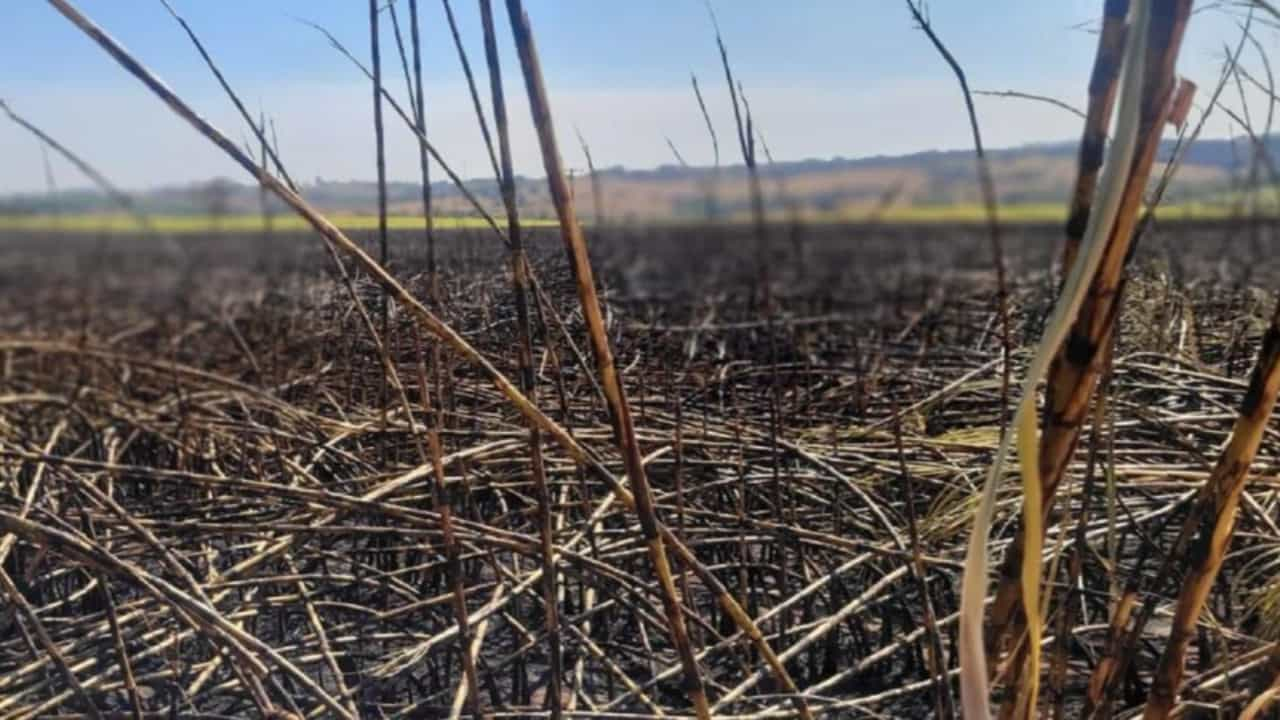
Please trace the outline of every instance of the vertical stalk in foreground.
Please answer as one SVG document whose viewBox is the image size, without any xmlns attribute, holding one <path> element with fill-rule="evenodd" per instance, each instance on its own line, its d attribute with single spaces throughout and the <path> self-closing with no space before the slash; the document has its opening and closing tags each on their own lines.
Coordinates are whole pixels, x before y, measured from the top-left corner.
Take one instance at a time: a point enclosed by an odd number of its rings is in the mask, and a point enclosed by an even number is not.
<svg viewBox="0 0 1280 720">
<path fill-rule="evenodd" d="M 369 15 L 373 85 L 373 119 L 374 123 L 377 184 L 379 263 L 385 268 L 388 263 L 388 247 L 385 150 L 382 108 L 382 80 L 379 35 L 379 0 L 369 0 Z M 383 432 L 380 442 L 384 462 L 388 457 L 388 446 L 386 432 L 389 421 L 389 388 L 385 375 L 380 384 L 380 401 Z M 381 318 L 381 337 L 390 346 L 389 329 L 389 298 L 384 294 L 379 294 L 379 311 Z"/>
<path fill-rule="evenodd" d="M 685 620 L 662 538 L 659 532 L 656 512 L 626 398 L 613 358 L 595 289 L 594 278 L 583 235 L 576 216 L 555 137 L 549 103 L 529 20 L 520 0 L 507 0 L 508 13 L 525 80 L 532 115 L 539 139 L 550 192 L 558 215 L 562 237 L 573 271 L 593 353 L 609 407 L 614 436 L 634 490 L 635 506 L 651 559 L 661 586 L 661 595 L 672 641 L 680 658 L 690 699 L 699 719 L 710 719 L 710 711 L 704 684 L 688 635 Z"/>
<path fill-rule="evenodd" d="M 429 155 L 426 143 L 425 103 L 422 78 L 421 45 L 418 16 L 418 0 L 409 0 L 414 92 L 414 113 L 419 132 L 418 136 L 420 168 L 422 181 L 422 189 L 421 193 L 424 216 L 424 229 L 427 248 L 427 267 L 429 292 L 432 302 L 438 305 L 441 301 L 437 265 L 429 159 Z"/>
<path fill-rule="evenodd" d="M 1131 253 L 1143 197 L 1175 95 L 1177 56 L 1190 11 L 1190 0 L 1151 3 L 1150 9 L 1135 7 L 1125 49 L 1127 77 L 1121 79 L 1115 153 L 1130 137 L 1120 135 L 1120 128 L 1136 123 L 1132 138 L 1131 157 L 1114 165 L 1115 181 L 1100 185 L 1095 202 L 1109 205 L 1101 222 L 1094 222 L 1098 210 L 1090 210 L 1084 241 L 1075 255 L 1088 251 L 1083 245 L 1096 239 L 1098 258 L 1091 273 L 1082 279 L 1088 286 L 1068 334 L 1051 348 L 1055 354 L 1046 376 L 1044 430 L 1037 442 L 1029 445 L 1024 468 L 1036 474 L 1040 504 L 1036 518 L 1026 511 L 1022 530 L 1006 554 L 992 614 L 994 634 L 1018 637 L 1027 613 L 1025 569 L 1035 562 L 1044 533 L 1043 523 L 1075 449 L 1118 317 L 1125 262 Z M 1065 283 L 1060 303 L 1067 299 L 1068 289 Z"/>
<path fill-rule="evenodd" d="M 1070 268 L 1086 230 L 1104 154 L 1108 126 L 1113 112 L 1115 95 L 1126 34 L 1125 22 L 1130 0 L 1105 0 L 1103 22 L 1088 89 L 1089 99 L 1085 117 L 1085 124 L 1079 149 L 1077 174 L 1071 197 L 1071 206 L 1065 230 L 1066 237 L 1062 255 L 1063 274 Z"/>
<path fill-rule="evenodd" d="M 1089 86 L 1089 100 L 1079 152 L 1077 175 L 1072 193 L 1062 255 L 1063 276 L 1070 271 L 1088 225 L 1103 159 L 1108 127 L 1114 106 L 1115 93 L 1127 32 L 1126 19 L 1130 0 L 1105 0 L 1103 24 Z M 1006 554 L 1000 569 L 1000 583 L 993 609 L 989 645 L 993 652 L 998 652 L 1002 641 L 1014 622 L 1020 596 L 1018 577 L 1022 556 L 1022 535 L 1015 537 L 1014 547 Z M 1052 434 L 1047 430 L 1041 441 L 1042 458 L 1054 456 L 1048 441 Z M 1053 502 L 1057 485 L 1044 493 L 1043 502 L 1047 505 Z M 1054 427 L 1053 417 L 1046 417 L 1046 428 Z M 1051 369 L 1051 374 L 1057 373 L 1060 362 Z M 1053 404 L 1051 388 L 1048 404 Z"/>
<path fill-rule="evenodd" d="M 1198 528 L 1186 554 L 1187 564 L 1174 612 L 1170 636 L 1158 666 L 1144 713 L 1144 720 L 1161 720 L 1168 717 L 1175 704 L 1177 690 L 1183 675 L 1187 650 L 1201 612 L 1220 570 L 1233 533 L 1236 513 L 1247 478 L 1249 468 L 1257 452 L 1280 390 L 1280 300 L 1278 298 L 1229 441 L 1191 510 Z"/>
<path fill-rule="evenodd" d="M 1004 461 L 1016 436 L 1024 493 L 1022 532 L 1026 547 L 1017 580 L 1008 579 L 1019 591 L 1023 612 L 1028 616 L 1027 665 L 1015 664 L 1014 674 L 1020 685 L 1016 698 L 1006 709 L 1022 716 L 1035 714 L 1039 674 L 1039 619 L 1040 545 L 1043 535 L 1041 464 L 1037 439 L 1035 392 L 1065 339 L 1083 316 L 1081 308 L 1096 283 L 1095 274 L 1106 276 L 1113 266 L 1102 266 L 1106 251 L 1115 246 L 1114 237 L 1127 238 L 1134 224 L 1122 211 L 1122 205 L 1136 218 L 1136 210 L 1121 201 L 1140 196 L 1141 183 L 1133 180 L 1135 161 L 1146 157 L 1138 151 L 1143 137 L 1140 133 L 1149 94 L 1145 91 L 1148 34 L 1156 35 L 1149 0 L 1135 1 L 1133 38 L 1126 48 L 1115 144 L 1099 192 L 1099 211 L 1091 214 L 1083 242 L 1024 379 L 1011 431 L 1002 439 L 987 478 L 966 555 L 961 604 L 960 627 L 962 694 L 967 718 L 989 718 L 987 665 L 982 620 L 987 587 L 987 537 L 992 519 L 996 488 L 1003 478 Z M 1118 277 L 1118 258 L 1113 270 Z"/>
<path fill-rule="evenodd" d="M 532 338 L 528 296 L 527 264 L 518 212 L 504 91 L 490 0 L 479 0 L 482 19 L 485 49 L 489 72 L 495 125 L 497 130 L 501 165 L 499 179 L 502 198 L 508 218 L 508 233 L 514 300 L 517 318 L 519 381 L 521 390 L 536 403 L 535 375 L 533 361 Z M 558 607 L 558 582 L 554 552 L 552 508 L 542 455 L 542 433 L 535 422 L 528 424 L 531 468 L 537 502 L 542 568 L 541 582 L 549 653 L 549 671 L 548 696 L 551 719 L 558 720 L 562 715 L 563 662 Z"/>
<path fill-rule="evenodd" d="M 382 107 L 382 79 L 379 34 L 379 10 L 377 0 L 369 0 L 369 13 L 373 94 L 373 120 L 374 124 L 377 182 L 379 262 L 382 266 L 387 267 L 388 255 L 386 181 L 384 130 Z M 385 335 L 387 320 L 387 310 L 385 300 L 382 307 L 383 331 Z"/>
</svg>

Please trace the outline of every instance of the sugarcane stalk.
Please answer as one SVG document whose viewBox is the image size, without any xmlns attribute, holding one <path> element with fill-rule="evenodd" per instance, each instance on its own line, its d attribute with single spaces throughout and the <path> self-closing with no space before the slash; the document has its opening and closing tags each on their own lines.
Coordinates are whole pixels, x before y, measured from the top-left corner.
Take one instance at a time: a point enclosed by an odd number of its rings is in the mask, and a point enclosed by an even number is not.
<svg viewBox="0 0 1280 720">
<path fill-rule="evenodd" d="M 224 134 L 199 115 L 129 52 L 74 6 L 70 0 L 47 0 L 50 4 L 160 99 L 175 113 L 225 153 L 243 169 L 278 197 L 336 249 L 346 254 L 403 307 L 421 326 L 478 369 L 525 419 L 535 423 L 578 464 L 609 486 L 620 502 L 630 510 L 637 511 L 638 501 L 632 492 L 570 433 L 529 400 L 503 373 L 456 330 L 439 318 L 342 231 L 281 180 L 263 171 L 260 166 Z M 802 719 L 812 717 L 807 705 L 780 659 L 758 626 L 734 599 L 722 582 L 670 529 L 655 518 L 658 535 L 715 597 L 722 608 L 739 629 L 749 638 L 785 692 L 789 694 Z"/>
<path fill-rule="evenodd" d="M 517 327 L 519 379 L 521 391 L 536 399 L 526 255 L 518 211 L 506 106 L 490 0 L 479 0 L 500 158 L 499 181 L 508 223 L 509 254 Z M 536 423 L 528 422 L 531 470 L 538 509 L 542 570 L 542 590 L 548 647 L 549 675 L 548 699 L 551 718 L 557 720 L 562 717 L 563 658 L 558 607 L 557 573 L 554 552 L 551 501 L 543 460 L 541 431 Z"/>
<path fill-rule="evenodd" d="M 1071 195 L 1071 207 L 1066 225 L 1062 259 L 1064 271 L 1071 266 L 1087 227 L 1103 159 L 1108 127 L 1113 111 L 1117 84 L 1127 30 L 1125 19 L 1129 9 L 1129 0 L 1105 0 L 1103 21 L 1088 90 L 1089 99 L 1085 115 L 1085 124 L 1079 149 L 1077 173 Z"/>
<path fill-rule="evenodd" d="M 649 555 L 660 584 L 660 592 L 671 638 L 683 667 L 687 694 L 700 720 L 710 719 L 711 715 L 704 682 L 689 640 L 684 614 L 656 517 L 656 510 L 637 441 L 628 403 L 613 357 L 595 287 L 594 275 L 565 175 L 554 132 L 550 106 L 528 16 L 520 0 L 507 0 L 508 13 L 523 72 L 532 115 L 539 139 L 550 192 L 558 216 L 562 238 L 573 273 L 592 351 L 608 405 L 613 434 L 633 489 L 636 510 Z"/>
<path fill-rule="evenodd" d="M 1176 79 L 1174 68 L 1190 9 L 1190 0 L 1167 0 L 1152 3 L 1149 27 L 1129 31 L 1146 33 L 1145 66 L 1136 148 L 1119 193 L 1119 204 L 1105 240 L 1105 246 L 1078 314 L 1049 367 L 1042 432 L 1035 447 L 1039 479 L 1038 522 L 1031 539 L 1027 518 L 1000 566 L 1000 581 L 992 611 L 989 647 L 999 651 L 1000 641 L 1020 638 L 1026 626 L 1022 603 L 1026 582 L 1024 570 L 1031 560 L 1027 547 L 1039 547 L 1048 513 L 1079 439 L 1089 405 L 1103 368 L 1119 311 L 1126 259 L 1130 256 L 1144 191 L 1154 163 L 1163 127 L 1169 117 Z M 1016 680 L 1021 663 L 1011 662 L 1007 665 Z M 1017 654 L 1028 651 L 1022 643 Z"/>
<path fill-rule="evenodd" d="M 1175 606 L 1170 636 L 1159 662 L 1144 712 L 1144 720 L 1160 720 L 1169 716 L 1176 702 L 1177 691 L 1183 675 L 1187 650 L 1201 612 L 1221 568 L 1233 533 L 1236 513 L 1248 476 L 1248 470 L 1257 452 L 1280 390 L 1280 305 L 1278 301 L 1271 318 L 1229 441 L 1193 505 L 1191 521 L 1197 526 L 1185 556 L 1187 560 Z"/>
</svg>

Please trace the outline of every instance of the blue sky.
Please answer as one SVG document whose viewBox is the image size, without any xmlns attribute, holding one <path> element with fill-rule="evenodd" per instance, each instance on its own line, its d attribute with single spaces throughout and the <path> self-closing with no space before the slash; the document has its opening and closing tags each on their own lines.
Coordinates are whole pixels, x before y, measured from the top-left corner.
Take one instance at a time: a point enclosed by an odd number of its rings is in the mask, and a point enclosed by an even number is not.
<svg viewBox="0 0 1280 720">
<path fill-rule="evenodd" d="M 745 86 L 760 127 L 777 159 L 885 154 L 970 146 L 955 80 L 896 0 L 718 0 L 716 6 L 737 76 Z M 580 127 L 598 164 L 649 167 L 673 162 L 663 137 L 670 137 L 691 162 L 709 164 L 713 155 L 689 87 L 689 71 L 698 73 L 730 161 L 732 116 L 703 0 L 526 0 L 543 60 L 564 155 L 571 166 L 584 165 L 572 133 Z M 371 100 L 365 80 L 316 33 L 291 19 L 296 15 L 324 24 L 361 57 L 368 54 L 367 3 L 362 0 L 172 0 L 198 32 L 244 99 L 275 117 L 285 158 L 297 178 L 373 178 Z M 0 0 L 0 96 L 128 188 L 190 182 L 221 175 L 242 179 L 237 169 L 163 107 L 42 0 Z M 935 0 L 929 5 L 934 26 L 964 65 L 974 87 L 1039 92 L 1082 106 L 1096 37 L 1070 27 L 1097 17 L 1102 0 Z M 79 0 L 77 4 L 234 139 L 247 134 L 190 45 L 157 0 Z M 486 175 L 486 160 L 439 0 L 422 0 L 429 129 L 448 160 L 465 176 Z M 981 98 L 978 109 L 988 145 L 995 147 L 1074 138 L 1080 122 L 1061 110 L 1026 102 Z M 1234 41 L 1234 20 L 1220 12 L 1203 12 L 1194 18 L 1179 70 L 1208 90 L 1216 79 L 1225 41 Z M 44 183 L 36 142 L 11 124 L 0 122 L 0 192 L 40 190 Z M 513 118 L 516 170 L 537 176 L 540 166 L 500 0 L 495 0 Z M 416 177 L 413 139 L 389 117 L 389 175 L 396 180 Z M 474 0 L 452 0 L 474 65 L 483 66 L 478 15 Z M 388 85 L 403 96 L 404 84 L 387 27 L 383 52 Z M 61 186 L 83 185 L 70 166 L 54 165 Z M 1224 137 L 1230 130 L 1221 116 L 1207 134 Z M 1277 32 L 1259 29 L 1263 43 L 1276 48 Z"/>
</svg>

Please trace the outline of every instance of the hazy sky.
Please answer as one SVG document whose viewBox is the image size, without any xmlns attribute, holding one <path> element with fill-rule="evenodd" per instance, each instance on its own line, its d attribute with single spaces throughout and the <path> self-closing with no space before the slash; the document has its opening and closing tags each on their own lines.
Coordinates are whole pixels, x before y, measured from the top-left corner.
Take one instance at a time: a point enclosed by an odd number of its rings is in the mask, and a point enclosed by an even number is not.
<svg viewBox="0 0 1280 720">
<path fill-rule="evenodd" d="M 736 75 L 746 87 L 758 124 L 777 159 L 854 156 L 970 147 L 970 137 L 954 78 L 912 23 L 900 0 L 717 0 L 716 5 Z M 700 77 L 727 161 L 735 161 L 731 109 L 703 0 L 526 0 L 543 61 L 563 153 L 571 167 L 585 165 L 572 132 L 576 125 L 588 140 L 597 164 L 651 167 L 674 162 L 663 138 L 669 136 L 691 163 L 709 164 L 713 153 L 690 89 L 690 70 Z M 366 0 L 175 0 L 246 101 L 275 118 L 284 159 L 297 179 L 374 178 L 371 95 L 366 80 L 317 33 L 293 20 L 296 15 L 324 24 L 363 58 L 369 53 Z M 139 188 L 225 176 L 243 180 L 242 172 L 163 106 L 42 0 L 0 0 L 0 97 L 128 188 Z M 1038 92 L 1082 106 L 1097 36 L 1071 27 L 1097 18 L 1103 0 L 935 0 L 929 5 L 934 26 L 966 68 L 972 87 Z M 247 132 L 186 39 L 157 0 L 77 0 L 80 7 L 235 140 Z M 488 165 L 439 0 L 422 0 L 429 131 L 449 162 L 465 177 L 487 175 Z M 989 147 L 1076 138 L 1080 121 L 1059 109 L 1023 101 L 979 99 L 980 120 Z M 1217 10 L 1194 16 L 1179 70 L 1200 84 L 1202 101 L 1216 80 L 1227 42 L 1236 42 L 1236 20 Z M 27 133 L 0 118 L 0 193 L 41 190 L 45 184 L 38 145 Z M 541 165 L 528 123 L 527 103 L 507 33 L 503 0 L 494 0 L 503 47 L 517 171 L 540 176 Z M 416 146 L 397 118 L 388 115 L 389 174 L 393 180 L 416 178 Z M 478 14 L 474 0 L 453 0 L 467 49 L 485 84 Z M 403 97 L 405 84 L 385 20 L 384 64 L 388 86 Z M 61 187 L 86 185 L 71 167 L 55 161 L 55 174 Z M 1221 114 L 1205 134 L 1221 138 L 1231 129 Z M 1256 28 L 1268 48 L 1279 47 L 1275 29 Z M 1257 56 L 1247 55 L 1246 65 L 1261 74 Z M 1261 116 L 1260 94 L 1249 98 Z"/>
</svg>

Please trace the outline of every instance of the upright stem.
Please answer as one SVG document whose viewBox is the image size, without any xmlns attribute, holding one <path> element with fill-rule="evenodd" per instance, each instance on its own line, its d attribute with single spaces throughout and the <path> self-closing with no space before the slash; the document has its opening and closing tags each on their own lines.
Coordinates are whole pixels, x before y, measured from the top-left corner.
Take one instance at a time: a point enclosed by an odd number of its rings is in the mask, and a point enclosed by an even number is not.
<svg viewBox="0 0 1280 720">
<path fill-rule="evenodd" d="M 1077 176 L 1072 193 L 1070 210 L 1062 256 L 1063 275 L 1068 272 L 1086 230 L 1104 154 L 1108 126 L 1113 113 L 1115 94 L 1126 35 L 1126 19 L 1130 0 L 1105 0 L 1103 24 L 1088 90 L 1089 99 L 1079 154 Z"/>
<path fill-rule="evenodd" d="M 378 0 L 369 0 L 369 8 L 374 121 L 377 185 L 379 259 L 379 264 L 385 267 L 388 260 L 387 231 L 386 173 L 383 114 L 382 109 L 382 79 L 379 34 Z M 387 307 L 384 301 L 381 312 L 383 316 L 384 332 L 387 318 Z"/>
<path fill-rule="evenodd" d="M 525 80 L 532 114 L 538 134 L 550 192 L 559 219 L 562 238 L 575 276 L 581 307 L 608 405 L 615 439 L 634 490 L 635 506 L 650 557 L 659 580 L 664 609 L 673 643 L 680 658 L 690 699 L 699 718 L 705 720 L 711 717 L 703 680 L 689 640 L 685 620 L 657 520 L 656 511 L 626 398 L 613 358 L 595 288 L 594 278 L 584 239 L 574 209 L 556 140 L 546 91 L 529 21 L 520 0 L 507 0 L 508 13 Z"/>
<path fill-rule="evenodd" d="M 419 132 L 419 149 L 422 184 L 422 198 L 425 234 L 427 245 L 427 263 L 429 290 L 432 302 L 438 306 L 440 299 L 440 292 L 436 253 L 436 243 L 432 207 L 432 193 L 429 163 L 429 155 L 426 142 L 425 105 L 422 77 L 421 48 L 418 15 L 418 0 L 409 0 L 410 16 L 410 29 L 413 59 L 415 118 Z"/>
<path fill-rule="evenodd" d="M 388 243 L 384 128 L 382 112 L 382 80 L 379 35 L 378 0 L 369 0 L 370 33 L 372 62 L 375 145 L 377 176 L 378 231 L 379 249 L 379 264 L 385 268 L 388 263 Z M 379 294 L 379 309 L 381 317 L 381 333 L 384 343 L 390 346 L 388 334 L 389 320 L 389 301 L 385 294 Z M 385 431 L 388 422 L 388 408 L 389 386 L 384 376 L 380 390 L 380 403 L 382 410 L 382 423 Z M 382 453 L 385 461 L 387 455 L 386 432 L 382 438 Z"/>
<path fill-rule="evenodd" d="M 527 264 L 519 220 L 504 93 L 490 0 L 479 0 L 482 19 L 486 56 L 489 69 L 494 116 L 498 137 L 501 167 L 499 179 L 504 205 L 507 213 L 514 300 L 517 316 L 519 380 L 521 389 L 530 399 L 536 401 L 535 376 L 532 355 L 532 339 L 528 295 Z M 558 610 L 558 582 L 554 555 L 552 509 L 544 468 L 541 431 L 534 422 L 528 424 L 532 476 L 534 481 L 538 512 L 542 567 L 541 581 L 549 651 L 550 676 L 548 694 L 551 717 L 556 720 L 562 716 L 562 694 L 563 662 Z"/>
</svg>

